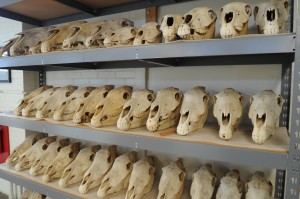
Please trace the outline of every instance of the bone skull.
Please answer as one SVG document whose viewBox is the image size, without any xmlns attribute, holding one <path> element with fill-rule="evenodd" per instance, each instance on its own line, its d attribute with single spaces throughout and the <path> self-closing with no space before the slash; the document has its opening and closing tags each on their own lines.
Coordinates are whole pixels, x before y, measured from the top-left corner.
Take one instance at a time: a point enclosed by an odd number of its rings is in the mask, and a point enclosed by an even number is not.
<svg viewBox="0 0 300 199">
<path fill-rule="evenodd" d="M 205 87 L 201 87 L 199 86 L 187 91 L 184 95 L 182 105 L 180 111 L 181 116 L 180 117 L 179 123 L 177 127 L 177 134 L 181 135 L 185 135 L 203 127 L 207 117 L 210 103 L 210 98 L 208 92 L 205 91 Z"/>
<path fill-rule="evenodd" d="M 6 43 L 0 50 L 0 57 L 2 57 L 5 52 L 6 52 L 9 57 L 11 55 L 10 50 L 10 49 L 20 38 L 20 36 L 17 36 L 17 37 L 10 39 L 9 40 L 4 43 Z"/>
<path fill-rule="evenodd" d="M 250 118 L 254 127 L 252 133 L 252 138 L 255 143 L 260 144 L 264 143 L 271 135 L 274 135 L 276 127 L 277 127 L 280 115 L 284 101 L 282 97 L 271 90 L 264 90 L 251 97 L 250 100 L 249 118 Z"/>
<path fill-rule="evenodd" d="M 116 158 L 114 163 L 111 169 L 105 176 L 102 181 L 99 189 L 97 193 L 98 198 L 99 197 L 104 197 L 110 194 L 115 193 L 124 189 L 128 188 L 130 176 L 133 168 L 133 164 L 136 162 L 137 154 L 137 153 L 133 151 L 122 155 Z"/>
<path fill-rule="evenodd" d="M 133 93 L 131 99 L 125 103 L 125 104 L 119 118 L 117 122 L 117 127 L 122 130 L 127 130 L 129 129 L 141 127 L 146 125 L 146 123 L 150 110 L 151 103 L 155 100 L 155 93 L 151 90 L 145 89 L 143 90 L 138 90 L 134 92 Z"/>
<path fill-rule="evenodd" d="M 128 45 L 132 45 L 135 38 L 138 30 L 134 27 L 130 26 L 126 27 L 124 27 L 116 30 L 111 33 L 110 36 L 106 37 L 103 42 L 104 46 L 108 47 L 117 46 Z"/>
<path fill-rule="evenodd" d="M 180 111 L 181 103 L 183 95 L 177 88 L 170 87 L 164 89 L 157 92 L 157 96 L 153 103 L 151 104 L 150 113 L 146 123 L 147 128 L 149 131 L 153 131 L 162 130 L 173 126 L 176 125 L 179 119 L 180 115 Z"/>
<path fill-rule="evenodd" d="M 109 148 L 99 150 L 96 154 L 93 162 L 89 168 L 85 173 L 83 179 L 79 188 L 79 192 L 82 193 L 86 193 L 90 190 L 96 187 L 99 187 L 101 183 L 103 178 L 108 172 L 111 168 L 116 158 L 117 154 L 117 147 L 115 145 L 108 147 Z"/>
<path fill-rule="evenodd" d="M 193 178 L 191 187 L 190 194 L 192 199 L 211 199 L 213 195 L 216 183 L 216 176 L 212 170 L 212 166 L 210 164 L 206 164 L 199 169 L 193 174 Z"/>
<path fill-rule="evenodd" d="M 11 166 L 15 165 L 18 161 L 21 154 L 22 154 L 35 144 L 38 141 L 46 137 L 45 134 L 39 133 L 35 134 L 34 134 L 27 137 L 25 139 L 20 145 L 13 150 L 7 159 L 6 162 L 7 165 Z"/>
<path fill-rule="evenodd" d="M 152 156 L 148 156 L 137 162 L 133 165 L 133 169 L 129 180 L 129 184 L 125 198 L 126 199 L 142 199 L 144 195 L 150 192 L 152 188 L 155 176 L 155 172 L 154 159 Z"/>
<path fill-rule="evenodd" d="M 73 118 L 73 122 L 78 123 L 85 123 L 90 122 L 95 112 L 96 106 L 98 103 L 103 101 L 106 97 L 110 90 L 111 90 L 115 87 L 112 85 L 106 85 L 95 89 L 91 92 L 89 96 L 82 101 L 74 114 Z"/>
<path fill-rule="evenodd" d="M 285 31 L 285 26 L 288 20 L 289 14 L 289 5 L 288 1 L 276 1 L 272 0 L 267 2 L 261 3 L 257 6 L 255 7 L 254 12 L 254 17 L 256 24 L 258 27 L 258 32 L 261 34 L 266 34 L 268 35 L 273 34 L 284 33 Z"/>
<path fill-rule="evenodd" d="M 246 184 L 245 186 L 246 188 L 246 199 L 272 199 L 272 195 L 273 187 L 271 182 L 267 180 L 264 173 L 262 172 L 257 171 L 249 180 Z"/>
<path fill-rule="evenodd" d="M 34 191 L 27 189 L 25 189 L 25 190 L 21 196 L 21 199 L 28 199 L 32 193 Z"/>
<path fill-rule="evenodd" d="M 100 127 L 112 125 L 116 124 L 120 114 L 121 114 L 123 106 L 127 101 L 131 99 L 132 91 L 132 87 L 130 86 L 122 86 L 111 90 L 108 94 L 107 97 L 96 106 L 96 110 L 94 115 L 91 120 L 91 124 L 96 127 Z"/>
<path fill-rule="evenodd" d="M 162 175 L 160 179 L 158 190 L 159 192 L 157 198 L 158 199 L 181 199 L 184 187 L 185 177 L 186 176 L 185 169 L 181 158 L 176 161 L 171 163 L 167 166 L 162 168 Z"/>
<path fill-rule="evenodd" d="M 57 111 L 64 102 L 78 87 L 69 85 L 69 86 L 62 87 L 56 90 L 55 91 L 44 103 L 44 105 L 42 109 L 37 111 L 36 113 L 36 117 L 39 118 L 48 118 L 53 117 L 55 111 Z"/>
<path fill-rule="evenodd" d="M 220 185 L 217 192 L 216 199 L 241 199 L 242 195 L 242 183 L 240 178 L 239 171 L 238 171 L 234 169 L 226 174 L 221 180 Z"/>
<path fill-rule="evenodd" d="M 166 43 L 169 42 L 177 40 L 180 37 L 177 35 L 178 29 L 179 27 L 182 22 L 183 18 L 181 15 L 166 15 L 162 18 L 161 22 L 161 26 L 160 28 L 163 34 L 164 40 Z"/>
<path fill-rule="evenodd" d="M 178 30 L 178 35 L 182 38 L 188 40 L 195 40 L 210 39 L 214 38 L 215 34 L 215 23 L 217 18 L 217 14 L 210 8 L 206 7 L 198 7 L 200 8 L 195 8 L 190 11 L 186 14 L 185 15 L 183 20 Z"/>
<path fill-rule="evenodd" d="M 62 175 L 64 170 L 76 157 L 80 150 L 80 147 L 81 143 L 73 143 L 61 149 L 56 157 L 47 167 L 42 179 L 44 182 L 48 182 L 52 180 L 53 179 L 60 178 Z"/>
<path fill-rule="evenodd" d="M 221 17 L 220 22 L 220 34 L 222 38 L 231 38 L 247 34 L 248 26 L 248 22 L 250 17 L 252 13 L 252 10 L 250 6 L 244 3 L 240 2 L 231 2 L 226 5 L 222 8 L 221 9 L 220 13 Z"/>
<path fill-rule="evenodd" d="M 28 198 L 29 199 L 45 199 L 46 197 L 46 195 L 41 194 L 37 192 L 35 192 L 33 191 Z"/>
<path fill-rule="evenodd" d="M 231 88 L 227 88 L 220 92 L 214 96 L 214 104 L 213 111 L 214 117 L 216 117 L 218 121 L 219 127 L 220 125 L 219 133 L 219 137 L 223 139 L 228 140 L 232 137 L 233 132 L 237 129 L 239 120 L 242 115 L 244 98 L 243 97 L 240 93 Z"/>
<path fill-rule="evenodd" d="M 162 37 L 162 31 L 160 30 L 160 26 L 158 23 L 154 22 L 150 22 L 145 24 L 139 29 L 133 42 L 133 45 L 135 45 L 150 44 L 161 43 Z"/>
</svg>

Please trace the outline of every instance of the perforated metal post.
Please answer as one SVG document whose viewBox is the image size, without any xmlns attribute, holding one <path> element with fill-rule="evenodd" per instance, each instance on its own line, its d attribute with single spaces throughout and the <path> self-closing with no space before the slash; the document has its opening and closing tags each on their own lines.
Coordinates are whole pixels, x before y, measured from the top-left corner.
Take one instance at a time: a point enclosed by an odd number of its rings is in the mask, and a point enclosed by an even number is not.
<svg viewBox="0 0 300 199">
<path fill-rule="evenodd" d="M 46 84 L 46 71 L 44 67 L 42 65 L 39 69 L 39 87 L 47 85 Z"/>
</svg>

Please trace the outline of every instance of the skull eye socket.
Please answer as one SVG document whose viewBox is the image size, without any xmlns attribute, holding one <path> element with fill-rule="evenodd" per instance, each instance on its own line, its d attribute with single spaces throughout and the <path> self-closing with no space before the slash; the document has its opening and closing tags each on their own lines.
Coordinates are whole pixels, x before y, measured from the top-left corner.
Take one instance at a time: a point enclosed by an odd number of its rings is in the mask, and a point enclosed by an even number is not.
<svg viewBox="0 0 300 199">
<path fill-rule="evenodd" d="M 126 91 L 123 95 L 123 99 L 128 100 L 130 98 L 130 94 L 127 92 Z"/>
<path fill-rule="evenodd" d="M 72 152 L 69 153 L 69 158 L 74 159 L 76 157 L 76 153 L 72 151 Z"/>
<path fill-rule="evenodd" d="M 185 23 L 190 23 L 190 21 L 191 21 L 193 16 L 189 14 L 187 15 L 186 15 L 185 19 Z"/>
<path fill-rule="evenodd" d="M 138 32 L 138 35 L 141 36 L 143 35 L 143 31 L 142 30 Z"/>
<path fill-rule="evenodd" d="M 125 117 L 129 112 L 131 108 L 131 106 L 129 106 L 125 108 L 124 107 L 122 117 Z"/>
<path fill-rule="evenodd" d="M 152 118 L 157 114 L 159 107 L 160 106 L 156 106 L 151 110 L 150 117 Z"/>
<path fill-rule="evenodd" d="M 45 143 L 42 147 L 42 150 L 46 150 L 48 147 L 47 143 L 46 145 Z"/>
<path fill-rule="evenodd" d="M 152 94 L 148 94 L 147 97 L 147 98 L 149 102 L 153 102 L 154 100 L 154 96 Z"/>
<path fill-rule="evenodd" d="M 230 13 L 226 13 L 225 16 L 225 21 L 226 23 L 230 23 L 232 21 L 233 17 L 233 12 L 228 12 Z"/>
<path fill-rule="evenodd" d="M 105 98 L 107 96 L 108 92 L 104 92 L 106 93 L 103 93 L 103 97 Z"/>
<path fill-rule="evenodd" d="M 90 157 L 90 161 L 93 161 L 95 157 L 95 154 L 92 154 Z"/>
<path fill-rule="evenodd" d="M 71 92 L 66 92 L 65 95 L 67 97 L 69 97 L 71 94 Z"/>
<path fill-rule="evenodd" d="M 90 93 L 89 92 L 85 92 L 84 94 L 84 98 L 88 97 Z"/>
<path fill-rule="evenodd" d="M 173 26 L 174 21 L 173 17 L 168 17 L 167 20 L 167 26 Z"/>
</svg>

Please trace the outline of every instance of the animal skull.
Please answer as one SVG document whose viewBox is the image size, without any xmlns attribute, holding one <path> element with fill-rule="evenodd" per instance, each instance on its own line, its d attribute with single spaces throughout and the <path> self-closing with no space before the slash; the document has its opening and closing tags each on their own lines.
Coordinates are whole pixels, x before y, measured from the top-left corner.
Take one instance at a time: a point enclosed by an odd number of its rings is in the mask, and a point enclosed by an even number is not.
<svg viewBox="0 0 300 199">
<path fill-rule="evenodd" d="M 73 118 L 73 122 L 78 123 L 84 123 L 91 122 L 91 118 L 92 118 L 95 112 L 96 106 L 99 102 L 101 102 L 105 99 L 107 95 L 114 87 L 113 85 L 106 85 L 95 89 L 91 92 L 89 96 L 82 101 L 74 114 Z"/>
<path fill-rule="evenodd" d="M 37 111 L 36 113 L 36 117 L 39 118 L 46 118 L 53 117 L 55 111 L 57 111 L 64 102 L 78 87 L 69 85 L 69 86 L 62 87 L 56 90 L 55 91 L 44 103 L 44 105 L 42 109 Z"/>
<path fill-rule="evenodd" d="M 11 55 L 10 50 L 11 46 L 13 46 L 20 38 L 20 36 L 17 36 L 17 37 L 10 39 L 7 41 L 5 42 L 7 42 L 0 50 L 0 57 L 4 56 L 3 55 L 3 53 L 7 52 L 8 57 L 9 56 Z"/>
<path fill-rule="evenodd" d="M 46 197 L 46 195 L 41 194 L 37 192 L 35 192 L 33 191 L 30 195 L 28 199 L 45 199 Z"/>
<path fill-rule="evenodd" d="M 150 22 L 145 24 L 139 29 L 133 42 L 133 45 L 135 45 L 150 44 L 161 43 L 162 37 L 162 31 L 160 30 L 160 26 L 158 23 L 154 22 Z"/>
<path fill-rule="evenodd" d="M 100 102 L 99 103 L 96 107 L 96 110 L 94 115 L 91 120 L 91 124 L 96 127 L 100 127 L 112 125 L 116 124 L 120 114 L 121 114 L 123 105 L 129 100 L 131 99 L 132 91 L 132 87 L 130 86 L 122 86 L 111 90 L 108 94 L 106 98 Z"/>
<path fill-rule="evenodd" d="M 151 103 L 155 100 L 155 94 L 152 90 L 145 89 L 141 90 L 138 90 L 134 92 L 133 91 L 132 98 L 124 104 L 122 112 L 117 122 L 117 127 L 122 130 L 127 130 L 129 129 L 141 127 L 146 125 L 146 123 L 150 110 Z"/>
<path fill-rule="evenodd" d="M 187 91 L 184 95 L 182 105 L 180 111 L 181 116 L 180 117 L 179 123 L 177 127 L 177 134 L 181 135 L 185 135 L 203 127 L 207 117 L 210 103 L 210 98 L 208 92 L 205 91 L 205 87 L 201 87 L 199 86 Z"/>
<path fill-rule="evenodd" d="M 248 22 L 250 17 L 252 13 L 252 10 L 250 6 L 244 3 L 240 2 L 231 2 L 224 6 L 220 11 L 221 18 L 220 21 L 220 34 L 222 38 L 231 38 L 247 34 L 248 26 Z"/>
<path fill-rule="evenodd" d="M 176 125 L 179 119 L 180 115 L 180 111 L 181 103 L 183 95 L 177 88 L 170 87 L 164 89 L 157 92 L 157 96 L 153 103 L 151 104 L 150 113 L 146 123 L 147 128 L 149 131 L 153 131 L 162 130 L 173 126 Z"/>
<path fill-rule="evenodd" d="M 246 184 L 246 199 L 272 199 L 272 195 L 273 187 L 271 182 L 267 180 L 264 173 L 262 172 L 256 171 L 255 173 L 249 180 Z"/>
<path fill-rule="evenodd" d="M 185 13 L 184 19 L 181 24 L 178 30 L 178 35 L 182 38 L 188 40 L 195 40 L 210 39 L 214 38 L 215 34 L 215 23 L 217 18 L 217 14 L 210 8 L 206 7 L 198 7 L 200 8 L 195 8 L 190 11 L 186 14 Z"/>
<path fill-rule="evenodd" d="M 133 165 L 133 169 L 129 180 L 129 184 L 125 199 L 142 199 L 144 195 L 150 192 L 152 188 L 155 176 L 155 172 L 154 159 L 151 155 L 147 157 L 142 159 L 137 162 Z"/>
<path fill-rule="evenodd" d="M 33 191 L 28 189 L 25 189 L 25 190 L 21 196 L 21 199 L 29 199 L 29 198 Z"/>
<path fill-rule="evenodd" d="M 183 18 L 181 15 L 166 15 L 162 18 L 161 23 L 161 25 L 160 30 L 162 31 L 164 39 L 166 43 L 169 42 L 177 40 L 180 37 L 177 35 L 178 29 L 179 27 L 182 22 Z"/>
<path fill-rule="evenodd" d="M 7 159 L 6 162 L 7 165 L 11 166 L 15 165 L 18 161 L 21 154 L 22 154 L 35 144 L 38 141 L 46 137 L 46 135 L 42 133 L 37 133 L 32 135 L 31 135 L 25 138 L 25 140 L 17 147 L 13 150 Z"/>
<path fill-rule="evenodd" d="M 213 111 L 214 117 L 216 117 L 218 121 L 219 127 L 220 125 L 219 133 L 219 137 L 223 139 L 228 140 L 232 137 L 233 132 L 237 129 L 239 120 L 242 115 L 244 98 L 243 97 L 240 93 L 231 88 L 227 88 L 215 95 L 213 99 L 214 99 L 214 104 Z"/>
<path fill-rule="evenodd" d="M 280 95 L 276 94 L 271 90 L 264 90 L 251 97 L 250 100 L 249 118 L 250 118 L 254 127 L 252 133 L 252 138 L 255 143 L 260 144 L 264 142 L 272 135 L 274 135 L 275 130 L 278 124 L 279 117 L 281 112 L 284 101 Z"/>
<path fill-rule="evenodd" d="M 132 151 L 131 151 L 116 158 L 113 165 L 111 169 L 105 176 L 102 181 L 99 189 L 97 193 L 98 198 L 99 197 L 104 197 L 110 194 L 115 193 L 123 189 L 128 188 L 130 176 L 133 168 L 133 164 L 136 162 L 137 154 L 136 152 Z"/>
<path fill-rule="evenodd" d="M 79 192 L 82 193 L 86 193 L 90 190 L 96 187 L 99 187 L 101 183 L 103 178 L 111 168 L 116 158 L 117 154 L 117 147 L 115 145 L 108 147 L 109 148 L 99 150 L 96 154 L 93 162 L 89 168 L 85 173 L 81 184 L 79 188 Z"/>
<path fill-rule="evenodd" d="M 242 193 L 242 183 L 240 178 L 239 171 L 234 169 L 226 174 L 221 180 L 220 185 L 217 192 L 216 199 L 241 199 Z"/>
<path fill-rule="evenodd" d="M 171 163 L 167 166 L 162 168 L 162 176 L 161 176 L 158 189 L 159 191 L 157 198 L 158 199 L 181 199 L 184 187 L 185 177 L 186 175 L 185 170 L 182 159 L 178 159 L 177 161 Z"/>
<path fill-rule="evenodd" d="M 138 30 L 134 27 L 130 26 L 128 26 L 116 30 L 111 33 L 110 36 L 106 37 L 103 42 L 104 46 L 108 47 L 117 46 L 128 45 L 132 45 L 135 38 Z"/>
<path fill-rule="evenodd" d="M 289 2 L 287 1 L 279 1 L 271 0 L 273 1 L 264 2 L 255 7 L 254 12 L 254 16 L 256 24 L 258 27 L 258 32 L 261 34 L 266 34 L 268 35 L 273 34 L 284 33 L 285 31 L 285 26 L 289 16 Z"/>
<path fill-rule="evenodd" d="M 60 178 L 62 175 L 64 170 L 76 157 L 80 150 L 80 146 L 81 144 L 79 141 L 78 143 L 74 143 L 67 146 L 61 149 L 56 157 L 47 167 L 42 179 L 44 182 L 48 182 L 52 180 L 53 179 Z"/>
</svg>

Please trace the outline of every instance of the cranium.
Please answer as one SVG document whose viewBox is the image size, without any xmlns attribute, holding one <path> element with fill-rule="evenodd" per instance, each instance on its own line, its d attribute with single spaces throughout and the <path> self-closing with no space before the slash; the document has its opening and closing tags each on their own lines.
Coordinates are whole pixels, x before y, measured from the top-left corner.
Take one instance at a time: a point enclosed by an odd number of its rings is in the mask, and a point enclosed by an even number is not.
<svg viewBox="0 0 300 199">
<path fill-rule="evenodd" d="M 46 90 L 50 88 L 52 88 L 52 86 L 43 86 L 33 91 L 22 99 L 19 103 L 19 104 L 15 110 L 14 109 L 14 114 L 18 116 L 21 116 L 22 114 L 22 109 L 26 107 L 28 104 L 29 100 L 30 100 L 35 97 L 37 96 Z"/>
<path fill-rule="evenodd" d="M 125 199 L 142 199 L 144 195 L 150 192 L 152 188 L 155 176 L 155 172 L 154 159 L 152 156 L 148 156 L 137 162 L 133 165 L 133 169 L 129 180 L 129 184 Z"/>
<path fill-rule="evenodd" d="M 15 166 L 15 169 L 18 171 L 29 169 L 31 167 L 38 156 L 38 154 L 42 151 L 46 150 L 50 144 L 56 140 L 56 136 L 51 136 L 53 137 L 47 137 L 42 139 L 38 141 L 30 148 L 22 154 L 19 156 L 19 160 Z"/>
<path fill-rule="evenodd" d="M 247 34 L 248 26 L 248 21 L 252 13 L 251 7 L 248 5 L 244 3 L 240 2 L 231 2 L 224 6 L 220 11 L 221 18 L 220 21 L 220 34 L 222 38 L 231 38 Z"/>
<path fill-rule="evenodd" d="M 216 176 L 212 170 L 212 166 L 210 164 L 206 164 L 196 171 L 193 175 L 193 179 L 191 187 L 190 194 L 192 199 L 211 199 L 213 195 L 216 183 Z"/>
<path fill-rule="evenodd" d="M 34 134 L 27 137 L 26 138 L 20 145 L 13 150 L 7 159 L 6 162 L 7 165 L 11 166 L 15 165 L 18 161 L 19 160 L 19 156 L 29 149 L 31 147 L 38 141 L 46 137 L 46 135 L 41 133 L 36 133 L 38 134 Z"/>
<path fill-rule="evenodd" d="M 53 117 L 55 110 L 56 112 L 64 102 L 78 87 L 69 85 L 69 86 L 62 87 L 56 90 L 55 91 L 44 103 L 44 105 L 42 109 L 37 111 L 36 113 L 36 117 L 39 118 L 46 118 Z"/>
<path fill-rule="evenodd" d="M 109 148 L 99 150 L 96 154 L 93 162 L 89 168 L 85 173 L 81 184 L 79 188 L 79 192 L 82 193 L 86 193 L 90 190 L 96 187 L 99 187 L 101 183 L 103 178 L 111 168 L 116 158 L 117 154 L 117 147 L 115 145 L 108 147 Z"/>
<path fill-rule="evenodd" d="M 95 112 L 96 106 L 98 103 L 103 101 L 106 97 L 110 90 L 111 90 L 115 87 L 112 85 L 106 85 L 95 89 L 91 92 L 89 96 L 82 101 L 74 114 L 73 118 L 73 122 L 78 123 L 85 123 L 90 122 Z"/>
<path fill-rule="evenodd" d="M 208 92 L 205 91 L 205 87 L 201 87 L 199 86 L 187 91 L 184 95 L 182 105 L 180 111 L 181 116 L 180 117 L 179 123 L 177 127 L 177 134 L 182 135 L 187 135 L 187 134 L 196 130 L 202 128 L 206 120 L 208 114 L 210 97 L 209 96 Z"/>
<path fill-rule="evenodd" d="M 271 90 L 264 90 L 251 97 L 250 100 L 249 118 L 250 118 L 254 127 L 252 133 L 252 138 L 255 143 L 260 144 L 267 140 L 269 136 L 274 135 L 275 129 L 276 129 L 284 100 L 280 95 L 276 94 Z"/>
<path fill-rule="evenodd" d="M 92 146 L 81 149 L 74 161 L 67 166 L 63 172 L 62 176 L 59 181 L 59 186 L 63 188 L 67 187 L 68 186 L 77 182 L 81 182 L 87 169 L 90 167 L 95 157 L 95 154 L 101 149 L 101 145 L 94 145 L 96 146 Z"/>
<path fill-rule="evenodd" d="M 73 118 L 73 116 L 80 105 L 89 95 L 95 88 L 93 87 L 83 87 L 85 88 L 80 88 L 74 91 L 61 105 L 58 109 L 58 110 L 54 112 L 53 119 L 56 120 L 60 121 L 61 120 L 72 120 Z"/>
<path fill-rule="evenodd" d="M 108 195 L 119 191 L 128 187 L 129 183 L 129 179 L 132 171 L 133 165 L 136 161 L 137 153 L 133 151 L 128 153 L 127 153 L 120 156 L 116 158 L 114 163 L 111 169 L 104 177 L 102 181 L 99 189 L 97 193 L 98 198 L 99 197 L 104 197 Z"/>
<path fill-rule="evenodd" d="M 181 199 L 184 187 L 185 177 L 186 175 L 185 170 L 182 159 L 178 159 L 177 161 L 171 163 L 167 166 L 162 168 L 162 175 L 160 179 L 158 190 L 159 192 L 157 198 L 158 199 Z"/>
<path fill-rule="evenodd" d="M 122 112 L 117 122 L 117 127 L 122 130 L 128 130 L 128 129 L 141 127 L 146 125 L 146 123 L 150 110 L 151 103 L 155 100 L 155 93 L 151 90 L 146 89 L 142 90 L 138 90 L 134 92 L 133 93 L 131 99 L 124 104 Z"/>
<path fill-rule="evenodd" d="M 223 177 L 220 182 L 220 185 L 217 192 L 216 199 L 241 199 L 242 193 L 242 183 L 240 178 L 239 171 L 234 169 L 226 174 L 227 175 Z"/>
<path fill-rule="evenodd" d="M 12 46 L 19 40 L 20 36 L 17 36 L 17 37 L 10 39 L 7 41 L 5 42 L 7 42 L 0 50 L 0 57 L 4 56 L 3 55 L 3 53 L 7 52 L 7 55 L 10 56 L 10 50 L 11 46 Z"/>
<path fill-rule="evenodd" d="M 237 129 L 239 120 L 242 115 L 244 98 L 243 97 L 240 93 L 231 88 L 227 88 L 215 95 L 213 99 L 214 99 L 214 104 L 213 111 L 214 117 L 216 117 L 218 121 L 219 127 L 220 125 L 219 136 L 221 138 L 227 140 L 231 138 L 234 131 Z"/>
<path fill-rule="evenodd" d="M 289 5 L 288 1 L 278 1 L 272 0 L 270 1 L 261 3 L 257 6 L 255 7 L 254 12 L 254 16 L 256 24 L 258 27 L 258 32 L 261 34 L 273 34 L 284 33 L 285 31 L 285 26 L 289 16 Z"/>
<path fill-rule="evenodd" d="M 42 179 L 44 182 L 48 182 L 52 180 L 53 179 L 60 178 L 62 175 L 64 170 L 76 157 L 80 150 L 80 146 L 81 144 L 79 141 L 78 143 L 74 143 L 67 146 L 61 149 L 56 157 L 47 167 Z"/>
<path fill-rule="evenodd" d="M 161 43 L 162 37 L 162 31 L 160 30 L 160 26 L 158 23 L 154 22 L 150 22 L 145 24 L 139 29 L 133 42 L 133 45 L 150 44 Z"/>
<path fill-rule="evenodd" d="M 116 124 L 120 114 L 121 114 L 123 105 L 129 100 L 130 100 L 132 93 L 132 87 L 130 86 L 122 86 L 111 90 L 108 94 L 107 97 L 96 106 L 96 110 L 94 115 L 91 120 L 91 124 L 96 127 L 101 127 Z"/>
<path fill-rule="evenodd" d="M 31 168 L 30 167 L 29 173 L 34 176 L 44 174 L 48 165 L 55 159 L 61 149 L 66 146 L 69 145 L 70 139 L 68 138 L 58 139 L 57 137 L 57 141 L 50 144 L 48 146 L 46 150 L 39 151 L 37 154 L 37 156 Z"/>
<path fill-rule="evenodd" d="M 130 26 L 128 26 L 116 30 L 112 32 L 111 33 L 108 37 L 105 38 L 103 42 L 104 46 L 108 47 L 117 46 L 128 45 L 132 45 L 135 38 L 138 30 L 134 27 Z"/>
<path fill-rule="evenodd" d="M 176 125 L 179 119 L 180 115 L 180 111 L 181 103 L 183 95 L 177 88 L 170 87 L 164 89 L 157 92 L 157 96 L 153 103 L 151 104 L 150 113 L 146 123 L 147 128 L 149 131 L 153 131 L 162 130 L 173 126 Z"/>
<path fill-rule="evenodd" d="M 169 42 L 177 40 L 180 37 L 177 35 L 178 29 L 183 19 L 184 18 L 180 15 L 166 15 L 162 18 L 161 22 L 161 26 L 160 28 L 162 31 L 165 42 Z"/>
<path fill-rule="evenodd" d="M 188 40 L 195 40 L 210 39 L 214 38 L 215 34 L 215 23 L 217 18 L 217 14 L 210 8 L 206 7 L 198 7 L 200 8 L 195 8 L 190 11 L 186 14 L 185 13 L 184 19 L 181 24 L 178 30 L 178 35 L 182 38 Z"/>
<path fill-rule="evenodd" d="M 41 194 L 37 192 L 35 192 L 33 191 L 30 195 L 28 199 L 45 199 L 46 197 L 46 195 Z"/>
<path fill-rule="evenodd" d="M 21 199 L 29 199 L 30 195 L 34 192 L 32 190 L 26 189 L 25 190 L 21 196 Z"/>
<path fill-rule="evenodd" d="M 272 195 L 273 187 L 271 182 L 267 180 L 264 173 L 259 171 L 256 171 L 255 173 L 249 180 L 246 184 L 245 186 L 246 188 L 246 199 L 272 199 Z"/>
<path fill-rule="evenodd" d="M 94 35 L 87 37 L 86 41 L 85 42 L 86 47 L 90 47 L 88 48 L 95 47 L 102 47 L 104 46 L 103 42 L 106 37 L 110 36 L 113 31 L 115 31 L 120 28 L 129 26 L 133 26 L 133 22 L 129 20 L 121 18 L 122 19 L 120 19 L 109 21 L 101 26 L 101 29 L 94 34 Z"/>
</svg>

